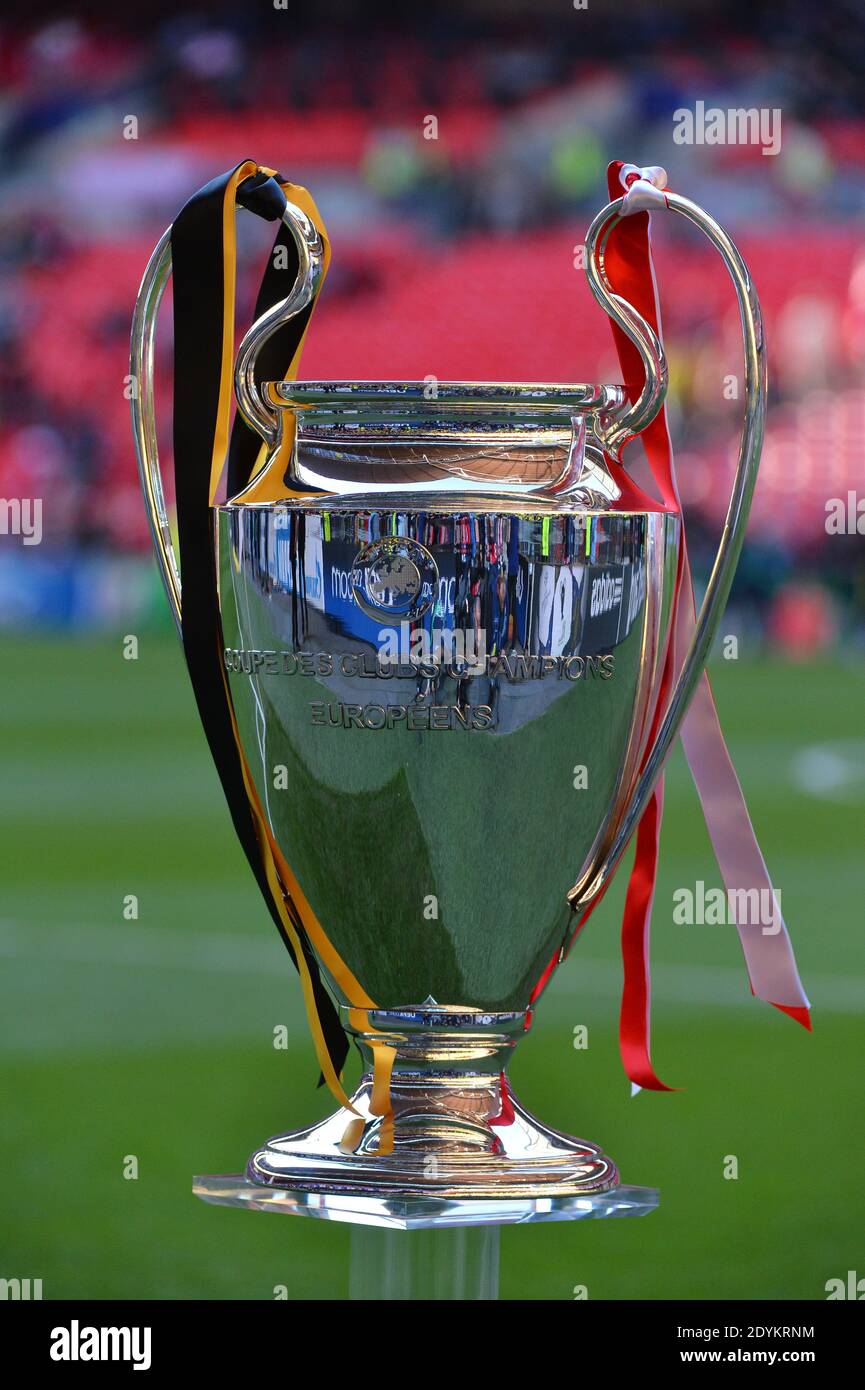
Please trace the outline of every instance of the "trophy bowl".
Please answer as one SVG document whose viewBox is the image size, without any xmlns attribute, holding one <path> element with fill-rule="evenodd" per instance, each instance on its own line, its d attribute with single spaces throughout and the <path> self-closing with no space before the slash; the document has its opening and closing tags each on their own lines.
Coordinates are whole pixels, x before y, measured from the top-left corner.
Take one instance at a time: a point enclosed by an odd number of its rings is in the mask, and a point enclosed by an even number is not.
<svg viewBox="0 0 865 1390">
<path fill-rule="evenodd" d="M 546 1127 L 520 1104 L 507 1081 L 507 1064 L 584 913 L 605 887 L 635 829 L 701 673 L 738 557 L 759 452 L 764 384 L 759 308 L 741 258 L 716 223 L 688 201 L 670 193 L 665 204 L 701 227 L 721 252 L 736 286 L 745 340 L 746 418 L 728 522 L 687 655 L 673 688 L 661 698 L 680 561 L 681 516 L 638 489 L 620 465 L 620 449 L 657 416 L 667 386 L 663 349 L 649 324 L 610 288 L 603 268 L 603 246 L 622 215 L 622 199 L 599 214 L 587 236 L 587 266 L 593 293 L 640 354 L 645 383 L 638 394 L 613 385 L 263 380 L 255 358 L 276 332 L 313 303 L 323 271 L 322 241 L 309 213 L 287 199 L 281 218 L 297 246 L 295 289 L 253 325 L 237 353 L 235 384 L 240 413 L 264 443 L 253 478 L 210 512 L 218 658 L 256 833 L 271 866 L 269 881 L 299 956 L 310 957 L 364 1063 L 360 1084 L 331 1118 L 268 1140 L 248 1161 L 249 1184 L 316 1197 L 472 1205 L 493 1199 L 523 1203 L 522 1212 L 616 1192 L 617 1167 L 596 1145 Z M 166 236 L 145 275 L 133 335 L 133 371 L 143 386 L 133 409 L 142 477 L 167 590 L 179 619 L 184 609 L 156 458 L 152 384 L 153 326 L 172 257 Z"/>
</svg>

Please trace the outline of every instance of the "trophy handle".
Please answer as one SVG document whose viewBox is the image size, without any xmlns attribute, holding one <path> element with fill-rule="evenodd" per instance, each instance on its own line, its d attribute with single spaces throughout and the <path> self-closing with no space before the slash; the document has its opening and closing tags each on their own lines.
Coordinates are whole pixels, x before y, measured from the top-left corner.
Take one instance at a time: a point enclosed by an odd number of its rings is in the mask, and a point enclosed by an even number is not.
<svg viewBox="0 0 865 1390">
<path fill-rule="evenodd" d="M 280 328 L 306 309 L 317 296 L 325 272 L 325 251 L 323 241 L 315 224 L 300 207 L 287 201 L 282 220 L 292 232 L 299 258 L 299 267 L 293 288 L 287 297 L 274 305 L 255 321 L 240 343 L 235 366 L 235 391 L 239 409 L 248 425 L 261 435 L 271 448 L 277 444 L 280 435 L 282 412 L 271 407 L 263 400 L 255 377 L 255 363 L 258 353 Z"/>
<path fill-rule="evenodd" d="M 146 267 L 135 306 L 132 323 L 130 357 L 131 410 L 136 457 L 155 553 L 171 611 L 179 632 L 181 625 L 181 584 L 179 564 L 170 529 L 159 462 L 155 417 L 154 382 L 154 348 L 156 324 L 160 306 L 171 272 L 171 226 L 161 236 Z"/>
<path fill-rule="evenodd" d="M 172 270 L 170 226 L 161 236 L 145 269 L 133 314 L 130 357 L 131 409 L 138 469 L 160 573 L 176 625 L 181 629 L 181 575 L 166 508 L 158 451 L 155 415 L 154 371 L 154 344 L 158 313 Z M 244 337 L 238 354 L 235 377 L 238 404 L 245 419 L 271 446 L 277 441 L 279 426 L 278 412 L 270 410 L 262 400 L 254 376 L 255 355 L 276 330 L 308 306 L 317 293 L 323 275 L 324 245 L 312 220 L 297 205 L 287 202 L 281 218 L 293 234 L 299 257 L 299 270 L 290 295 L 259 318 Z"/>
<path fill-rule="evenodd" d="M 658 733 L 601 867 L 592 869 L 568 896 L 573 906 L 585 904 L 597 895 L 619 860 L 641 816 L 700 679 L 728 597 L 745 534 L 762 445 L 767 386 L 765 349 L 760 305 L 747 268 L 733 241 L 714 219 L 687 198 L 665 191 L 663 195 L 666 206 L 697 226 L 720 254 L 735 287 L 743 336 L 744 360 L 745 412 L 734 481 L 721 538 L 692 638 Z M 651 329 L 632 307 L 613 292 L 604 268 L 603 253 L 609 234 L 621 219 L 622 198 L 608 205 L 594 220 L 587 235 L 587 274 L 594 297 L 637 345 L 645 364 L 647 345 L 653 342 L 663 354 Z M 637 402 L 614 422 L 613 431 L 619 448 L 658 413 L 663 396 L 654 382 L 650 385 L 647 366 L 647 382 Z"/>
</svg>

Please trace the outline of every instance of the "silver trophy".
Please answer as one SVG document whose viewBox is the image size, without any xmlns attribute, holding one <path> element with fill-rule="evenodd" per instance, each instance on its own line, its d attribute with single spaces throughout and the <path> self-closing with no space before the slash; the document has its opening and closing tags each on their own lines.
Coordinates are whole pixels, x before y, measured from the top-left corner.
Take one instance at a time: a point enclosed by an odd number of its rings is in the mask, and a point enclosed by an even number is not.
<svg viewBox="0 0 865 1390">
<path fill-rule="evenodd" d="M 527 1031 L 547 967 L 564 958 L 579 917 L 603 889 L 633 834 L 701 675 L 728 593 L 741 547 L 761 446 L 765 381 L 760 310 L 746 266 L 714 219 L 685 198 L 668 192 L 665 205 L 707 234 L 733 278 L 743 329 L 745 420 L 726 524 L 692 640 L 664 712 L 657 708 L 679 560 L 680 520 L 660 507 L 630 505 L 608 461 L 653 420 L 664 401 L 668 371 L 660 342 L 645 320 L 612 290 L 604 271 L 604 246 L 621 216 L 622 199 L 604 208 L 586 234 L 586 268 L 593 295 L 640 352 L 646 383 L 635 401 L 620 386 L 409 382 L 259 381 L 255 359 L 273 334 L 312 304 L 322 271 L 322 241 L 307 214 L 289 201 L 282 218 L 295 239 L 301 267 L 291 294 L 252 326 L 236 354 L 237 407 L 265 445 L 256 480 L 212 513 L 222 661 L 238 740 L 286 902 L 290 904 L 365 1068 L 350 1102 L 324 1121 L 271 1138 L 250 1156 L 245 1179 L 201 1179 L 200 1195 L 353 1220 L 426 1225 L 559 1219 L 649 1210 L 657 1194 L 621 1185 L 615 1163 L 598 1146 L 545 1126 L 522 1106 L 506 1079 L 511 1052 Z M 182 607 L 181 580 L 164 503 L 155 440 L 152 360 L 156 315 L 171 266 L 170 243 L 163 237 L 143 278 L 133 333 L 132 370 L 141 387 L 133 411 L 140 470 L 162 574 L 177 617 Z"/>
</svg>

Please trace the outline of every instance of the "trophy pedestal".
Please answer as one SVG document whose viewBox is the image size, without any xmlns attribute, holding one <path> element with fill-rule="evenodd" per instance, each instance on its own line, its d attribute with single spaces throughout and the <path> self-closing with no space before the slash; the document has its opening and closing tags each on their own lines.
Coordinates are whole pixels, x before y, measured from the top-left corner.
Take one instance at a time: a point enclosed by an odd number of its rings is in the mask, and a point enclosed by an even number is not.
<svg viewBox="0 0 865 1390">
<path fill-rule="evenodd" d="M 505 1074 L 464 1074 L 394 1071 L 389 1090 L 391 1116 L 375 1115 L 373 1074 L 365 1074 L 350 1101 L 356 1115 L 343 1109 L 313 1126 L 271 1139 L 248 1160 L 247 1176 L 252 1183 L 319 1194 L 464 1202 L 495 1199 L 524 1201 L 592 1196 L 611 1191 L 619 1182 L 615 1165 L 597 1146 L 549 1128 L 530 1115 L 513 1095 Z"/>
<path fill-rule="evenodd" d="M 621 1184 L 604 1193 L 575 1197 L 443 1199 L 401 1196 L 381 1197 L 359 1193 L 350 1195 L 260 1185 L 240 1174 L 197 1176 L 193 1179 L 193 1194 L 210 1204 L 306 1216 L 320 1219 L 404 1232 L 477 1226 L 492 1226 L 644 1215 L 654 1210 L 659 1204 L 659 1192 L 655 1189 Z"/>
<path fill-rule="evenodd" d="M 411 1010 L 371 1012 L 363 1030 L 353 1030 L 368 1065 L 374 1043 L 392 1045 L 393 1056 L 384 1114 L 373 1070 L 366 1071 L 347 1108 L 312 1126 L 271 1139 L 251 1156 L 245 1175 L 196 1177 L 193 1193 L 208 1203 L 306 1216 L 352 1224 L 350 1286 L 352 1299 L 493 1300 L 498 1296 L 499 1227 L 503 1225 L 641 1215 L 653 1210 L 660 1200 L 657 1190 L 621 1185 L 615 1165 L 597 1146 L 552 1129 L 534 1118 L 513 1095 L 503 1064 L 525 1028 L 524 1014 L 489 1014 L 428 1004 Z"/>
<path fill-rule="evenodd" d="M 498 1298 L 500 1225 L 642 1215 L 656 1209 L 660 1194 L 654 1189 L 620 1185 L 608 1192 L 590 1196 L 507 1199 L 440 1199 L 417 1197 L 351 1195 L 262 1186 L 241 1175 L 196 1176 L 193 1181 L 193 1194 L 211 1204 L 315 1217 L 352 1224 L 348 1296 L 355 1301 L 494 1301 Z"/>
<path fill-rule="evenodd" d="M 514 1096 L 505 1073 L 461 1073 L 395 1071 L 390 1084 L 390 1116 L 372 1114 L 374 1087 L 372 1074 L 364 1075 L 350 1101 L 357 1114 L 343 1109 L 314 1125 L 272 1139 L 250 1157 L 245 1175 L 200 1177 L 194 1180 L 194 1194 L 209 1202 L 408 1231 L 428 1228 L 511 1224 L 645 1214 L 658 1206 L 657 1190 L 621 1185 L 614 1163 L 597 1146 L 542 1125 Z"/>
<path fill-rule="evenodd" d="M 659 1194 L 651 1187 L 617 1187 L 593 1197 L 542 1197 L 508 1201 L 482 1197 L 472 1201 L 438 1201 L 430 1197 L 346 1197 L 333 1193 L 310 1193 L 286 1187 L 262 1187 L 239 1174 L 234 1176 L 194 1177 L 192 1193 L 217 1207 L 247 1207 L 250 1211 L 279 1212 L 350 1223 L 349 1296 L 351 1301 L 490 1302 L 499 1297 L 499 1228 L 539 1220 L 585 1220 L 602 1216 L 641 1216 L 656 1209 Z"/>
<path fill-rule="evenodd" d="M 313 1125 L 272 1138 L 251 1156 L 244 1177 L 196 1178 L 194 1192 L 207 1201 L 405 1230 L 450 1226 L 493 1225 L 644 1213 L 658 1204 L 656 1191 L 622 1187 L 614 1162 L 595 1145 L 548 1127 L 531 1115 L 513 1094 L 505 1068 L 511 1052 L 526 1030 L 524 1013 L 486 1013 L 427 1001 L 422 1005 L 400 1010 L 372 1010 L 345 1017 L 367 1067 L 346 1108 Z M 386 1087 L 375 1083 L 374 1049 L 385 1046 L 392 1055 Z"/>
<path fill-rule="evenodd" d="M 347 1108 L 314 1125 L 273 1138 L 251 1156 L 245 1175 L 196 1177 L 194 1195 L 213 1204 L 300 1215 L 352 1224 L 350 1298 L 368 1300 L 495 1300 L 498 1296 L 499 1226 L 642 1215 L 658 1206 L 657 1190 L 621 1185 L 614 1163 L 595 1145 L 542 1125 L 513 1095 L 504 1066 L 525 1028 L 525 1015 L 441 1006 L 430 1000 L 411 1009 L 363 1012 L 360 1028 L 350 1026 L 368 1066 L 378 1045 L 392 1052 L 388 1087 L 376 1086 L 374 1068 L 365 1072 Z"/>
<path fill-rule="evenodd" d="M 471 1203 L 477 1199 L 527 1201 L 588 1197 L 608 1192 L 620 1182 L 614 1163 L 595 1145 L 547 1127 L 530 1114 L 513 1095 L 505 1069 L 511 1053 L 526 1031 L 523 1012 L 490 1013 L 427 1002 L 409 1009 L 357 1011 L 346 1011 L 346 1019 L 367 1067 L 349 1105 L 317 1124 L 271 1139 L 248 1160 L 247 1175 L 252 1183 L 322 1194 Z M 376 1085 L 375 1048 L 385 1048 L 390 1055 L 386 1086 Z"/>
</svg>

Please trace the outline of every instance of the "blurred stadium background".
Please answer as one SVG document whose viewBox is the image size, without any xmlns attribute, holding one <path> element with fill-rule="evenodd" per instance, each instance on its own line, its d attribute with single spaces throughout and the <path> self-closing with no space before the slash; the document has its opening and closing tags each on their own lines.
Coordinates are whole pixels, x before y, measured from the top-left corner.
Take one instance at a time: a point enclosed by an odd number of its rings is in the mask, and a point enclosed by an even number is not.
<svg viewBox="0 0 865 1390">
<path fill-rule="evenodd" d="M 862 1266 L 857 1010 L 862 1006 L 862 809 L 865 802 L 865 552 L 861 535 L 827 535 L 826 503 L 861 488 L 865 462 L 865 35 L 861 3 L 661 3 L 471 0 L 436 7 L 167 5 L 155 0 L 144 12 L 101 4 L 47 5 L 0 25 L 0 496 L 44 498 L 42 545 L 0 535 L 0 625 L 3 629 L 3 894 L 0 923 L 3 1124 L 0 1277 L 43 1278 L 45 1297 L 270 1297 L 281 1284 L 293 1298 L 345 1297 L 347 1231 L 202 1207 L 188 1191 L 193 1171 L 235 1171 L 265 1135 L 324 1113 L 296 984 L 232 837 L 149 552 L 124 392 L 131 307 L 151 246 L 193 189 L 246 156 L 271 164 L 315 193 L 334 245 L 334 261 L 305 351 L 302 375 L 617 381 L 609 328 L 573 263 L 574 249 L 603 201 L 608 159 L 664 164 L 672 185 L 712 211 L 740 243 L 764 304 L 773 396 L 761 480 L 725 631 L 740 636 L 740 659 L 712 663 L 721 714 L 816 1008 L 813 1037 L 749 998 L 736 942 L 722 928 L 673 926 L 672 887 L 718 877 L 680 757 L 673 759 L 655 923 L 655 1063 L 680 1094 L 631 1098 L 616 1057 L 618 894 L 611 894 L 550 994 L 514 1076 L 529 1105 L 552 1122 L 605 1143 L 630 1181 L 661 1186 L 663 1209 L 645 1221 L 504 1232 L 503 1296 L 566 1299 L 583 1283 L 593 1298 L 823 1298 L 825 1281 Z M 706 573 L 726 503 L 740 404 L 724 399 L 723 378 L 740 370 L 736 313 L 723 270 L 691 233 L 660 219 L 655 240 L 671 381 L 671 419 L 697 577 Z M 700 99 L 708 106 L 781 108 L 782 147 L 675 145 L 673 112 Z M 238 326 L 247 324 L 268 233 L 242 220 Z M 161 338 L 162 448 L 170 454 L 170 330 Z M 121 637 L 139 635 L 139 660 L 122 660 Z M 271 1046 L 277 1023 L 290 1027 L 288 1056 Z M 721 1180 L 726 1154 L 740 1157 L 739 1181 Z M 571 1046 L 576 1024 L 592 1028 L 587 1053 Z M 139 922 L 123 921 L 123 897 L 139 896 Z M 126 1154 L 139 1156 L 140 1180 L 122 1178 Z M 427 115 L 438 118 L 438 139 L 422 137 Z"/>
</svg>

